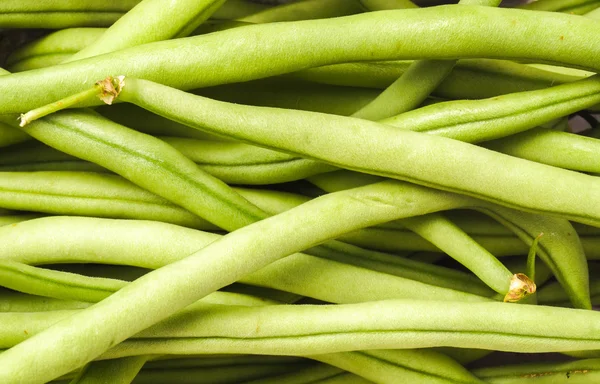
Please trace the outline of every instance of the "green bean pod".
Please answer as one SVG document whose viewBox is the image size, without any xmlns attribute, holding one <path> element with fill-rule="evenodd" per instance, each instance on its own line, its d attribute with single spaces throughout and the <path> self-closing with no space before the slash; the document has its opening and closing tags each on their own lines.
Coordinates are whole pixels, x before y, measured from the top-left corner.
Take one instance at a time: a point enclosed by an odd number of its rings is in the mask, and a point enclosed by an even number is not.
<svg viewBox="0 0 600 384">
<path fill-rule="evenodd" d="M 600 27 L 595 21 L 563 14 L 498 8 L 454 5 L 441 7 L 374 12 L 331 19 L 262 24 L 179 40 L 152 43 L 100 56 L 36 71 L 24 72 L 0 78 L 0 92 L 4 97 L 0 113 L 20 113 L 44 105 L 89 88 L 93 82 L 110 75 L 136 76 L 183 89 L 191 89 L 232 82 L 239 82 L 286 73 L 323 65 L 366 60 L 475 58 L 527 59 L 592 70 L 600 69 L 595 57 L 600 55 L 600 45 L 590 44 L 600 32 Z M 445 39 L 443 44 L 435 37 L 440 35 L 440 28 L 444 29 L 444 36 L 461 36 L 461 38 Z M 533 25 L 540 27 L 533 36 L 527 32 Z M 155 70 L 168 64 L 169 71 Z M 230 63 L 226 68 L 221 67 L 224 62 Z M 236 48 L 227 50 L 234 42 Z M 320 44 L 315 46 L 312 42 L 319 40 Z"/>
<path fill-rule="evenodd" d="M 438 103 L 382 120 L 381 123 L 404 129 L 447 137 L 466 142 L 477 142 L 491 140 L 504 137 L 530 129 L 554 119 L 562 117 L 594 105 L 600 102 L 600 78 L 592 77 L 587 79 L 542 90 L 524 92 L 497 97 L 486 100 L 461 100 Z"/>
<path fill-rule="evenodd" d="M 518 7 L 522 9 L 542 11 L 557 12 L 568 12 L 569 9 L 591 4 L 598 3 L 598 0 L 541 0 L 530 3 L 521 5 Z"/>
<path fill-rule="evenodd" d="M 266 23 L 303 20 L 323 19 L 328 18 L 355 14 L 363 11 L 360 5 L 361 1 L 357 0 L 301 0 L 303 1 L 292 2 L 288 4 L 283 4 L 237 19 L 237 21 L 252 23 Z"/>
<path fill-rule="evenodd" d="M 190 160 L 164 142 L 151 136 L 134 131 L 110 121 L 98 115 L 83 111 L 71 111 L 60 115 L 54 115 L 34 126 L 29 125 L 26 131 L 38 139 L 66 153 L 92 161 L 135 182 L 139 186 L 168 199 L 202 217 L 210 217 L 209 221 L 222 228 L 229 230 L 235 229 L 266 217 L 266 213 L 245 199 L 220 180 L 201 170 Z"/>
<path fill-rule="evenodd" d="M 598 152 L 600 148 L 600 140 L 580 135 L 541 128 L 534 129 L 497 140 L 492 141 L 482 144 L 487 148 L 510 155 L 554 166 L 583 172 L 600 173 Z"/>
<path fill-rule="evenodd" d="M 172 0 L 167 7 L 163 1 L 157 0 L 146 0 L 141 2 L 113 24 L 99 37 L 90 45 L 68 58 L 67 62 L 74 61 L 152 42 L 187 36 L 220 7 L 224 4 L 226 0 Z"/>
<path fill-rule="evenodd" d="M 533 382 L 543 384 L 551 383 L 554 384 L 581 384 L 592 383 L 600 379 L 600 359 L 589 359 L 566 362 L 550 362 L 528 363 L 523 364 L 484 368 L 479 368 L 471 371 L 477 376 L 489 383 L 498 384 L 523 384 Z"/>
<path fill-rule="evenodd" d="M 32 312 L 51 311 L 71 309 L 82 309 L 90 306 L 91 304 L 87 302 L 83 302 L 57 299 L 39 296 L 29 295 L 4 289 L 0 289 L 0 312 Z"/>
<path fill-rule="evenodd" d="M 140 371 L 151 355 L 143 355 L 139 356 L 129 357 L 105 361 L 93 362 L 84 367 L 76 377 L 71 382 L 71 384 L 94 384 L 102 381 L 116 383 L 131 383 Z"/>
<path fill-rule="evenodd" d="M 144 80 L 128 79 L 120 95 L 121 99 L 144 107 L 152 111 L 198 129 L 317 160 L 356 171 L 394 178 L 468 195 L 521 210 L 550 214 L 589 224 L 600 224 L 600 203 L 596 213 L 593 202 L 600 199 L 600 180 L 593 177 L 508 156 L 454 140 L 397 129 L 381 124 L 345 117 L 298 111 L 230 104 L 207 99 Z M 582 191 L 579 199 L 572 199 L 572 190 Z M 286 122 L 286 131 L 279 128 L 283 118 Z M 335 150 L 341 146 L 348 149 L 344 151 Z M 484 170 L 480 163 L 488 164 Z"/>
<path fill-rule="evenodd" d="M 314 355 L 308 357 L 343 369 L 356 374 L 377 383 L 394 383 L 400 381 L 406 382 L 449 383 L 483 383 L 458 363 L 450 358 L 440 353 L 428 350 L 370 350 L 361 351 Z"/>
<path fill-rule="evenodd" d="M 375 349 L 403 349 L 433 347 L 446 345 L 467 348 L 492 348 L 499 351 L 543 353 L 576 350 L 591 350 L 600 344 L 597 334 L 599 314 L 593 311 L 529 305 L 513 305 L 501 303 L 478 303 L 400 300 L 388 300 L 368 303 L 337 305 L 282 305 L 255 307 L 230 306 L 211 304 L 196 304 L 172 317 L 139 333 L 108 351 L 99 359 L 108 359 L 145 354 L 152 346 L 157 354 L 192 354 L 237 353 L 291 355 L 314 355 L 314 351 L 328 353 Z M 84 311 L 59 311 L 35 313 L 10 313 L 0 314 L 4 324 L 12 325 L 2 331 L 2 340 L 21 338 L 23 326 L 33 336 L 19 345 L 27 343 L 53 324 L 76 316 Z M 569 318 L 569 322 L 555 321 L 561 318 Z M 4 360 L 10 350 L 0 354 Z"/>
<path fill-rule="evenodd" d="M 14 276 L 14 282 L 11 288 L 37 294 L 88 301 L 98 301 L 124 286 L 124 281 L 105 281 L 61 274 L 55 271 L 28 268 L 20 263 L 35 265 L 74 262 L 89 262 L 126 265 L 155 269 L 178 260 L 218 239 L 218 235 L 200 232 L 161 223 L 61 217 L 33 221 L 0 231 L 0 238 L 10 239 L 12 245 L 2 251 L 0 264 L 6 261 L 6 285 L 11 281 L 9 276 Z M 364 269 L 372 264 L 362 262 L 363 268 L 343 263 L 348 257 L 333 261 L 303 254 L 296 254 L 244 277 L 239 281 L 257 286 L 274 288 L 335 303 L 360 302 L 388 298 L 417 297 L 428 300 L 445 297 L 449 300 L 466 300 L 485 301 L 489 299 L 476 295 L 492 296 L 493 292 L 470 282 L 469 275 L 457 273 L 444 275 L 444 267 L 422 265 L 419 269 L 419 262 L 398 262 L 395 276 L 387 273 Z M 32 291 L 34 284 L 27 282 L 37 273 L 38 290 Z M 29 272 L 26 276 L 17 269 L 10 270 L 11 262 L 17 262 L 17 267 Z M 117 243 L 105 239 L 121 238 Z M 82 291 L 77 293 L 73 287 L 78 287 Z M 308 276 L 319 276 L 309 280 Z"/>
<path fill-rule="evenodd" d="M 117 1 L 113 0 L 99 4 L 94 0 L 74 1 L 57 0 L 40 2 L 31 0 L 6 0 L 0 6 L 0 28 L 36 28 L 59 29 L 75 27 L 107 27 L 111 25 L 140 2 L 140 0 Z M 268 6 L 242 0 L 227 0 L 223 7 L 213 14 L 214 19 L 233 19 L 243 17 L 268 8 Z M 44 17 L 39 17 L 40 13 L 44 13 Z"/>
<path fill-rule="evenodd" d="M 588 267 L 582 245 L 573 226 L 567 220 L 541 215 L 532 214 L 473 199 L 471 203 L 464 204 L 461 208 L 468 207 L 475 209 L 490 216 L 508 228 L 524 242 L 529 245 L 543 232 L 545 238 L 538 244 L 538 255 L 548 266 L 567 291 L 572 302 L 577 308 L 590 308 Z M 335 191 L 343 188 L 373 183 L 372 177 L 365 177 L 361 174 L 344 171 L 339 171 L 326 178 L 322 177 L 313 177 L 311 181 L 327 191 Z"/>
</svg>

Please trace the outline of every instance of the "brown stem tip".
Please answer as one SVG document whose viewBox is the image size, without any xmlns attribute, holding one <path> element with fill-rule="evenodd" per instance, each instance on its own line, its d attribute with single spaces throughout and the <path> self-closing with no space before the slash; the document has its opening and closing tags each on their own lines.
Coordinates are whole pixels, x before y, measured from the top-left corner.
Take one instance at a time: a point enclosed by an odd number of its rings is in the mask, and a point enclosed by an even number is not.
<svg viewBox="0 0 600 384">
<path fill-rule="evenodd" d="M 107 104 L 111 105 L 118 96 L 122 89 L 124 85 L 124 76 L 120 76 L 114 77 L 110 76 L 102 80 L 97 82 L 96 85 L 100 87 L 100 93 L 98 97 Z"/>
<path fill-rule="evenodd" d="M 510 287 L 508 292 L 504 298 L 504 302 L 517 302 L 525 297 L 530 295 L 536 292 L 536 286 L 533 280 L 531 280 L 526 274 L 518 273 L 513 275 L 510 283 Z"/>
</svg>

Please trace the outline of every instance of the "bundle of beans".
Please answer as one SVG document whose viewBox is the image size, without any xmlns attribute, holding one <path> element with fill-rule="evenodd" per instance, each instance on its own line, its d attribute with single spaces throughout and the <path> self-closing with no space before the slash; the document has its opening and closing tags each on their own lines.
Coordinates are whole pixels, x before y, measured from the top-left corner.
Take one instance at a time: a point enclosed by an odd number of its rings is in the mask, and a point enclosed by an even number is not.
<svg viewBox="0 0 600 384">
<path fill-rule="evenodd" d="M 600 315 L 592 309 L 600 300 L 600 210 L 600 147 L 597 112 L 600 108 L 600 0 L 541 0 L 525 5 L 498 8 L 500 0 L 462 0 L 459 4 L 437 5 L 400 0 L 299 0 L 277 5 L 240 0 L 47 1 L 9 0 L 0 3 L 0 27 L 6 35 L 22 30 L 32 41 L 9 50 L 0 78 L 0 383 L 529 383 L 594 383 L 600 381 Z M 506 361 L 506 352 L 520 354 L 515 364 Z"/>
</svg>

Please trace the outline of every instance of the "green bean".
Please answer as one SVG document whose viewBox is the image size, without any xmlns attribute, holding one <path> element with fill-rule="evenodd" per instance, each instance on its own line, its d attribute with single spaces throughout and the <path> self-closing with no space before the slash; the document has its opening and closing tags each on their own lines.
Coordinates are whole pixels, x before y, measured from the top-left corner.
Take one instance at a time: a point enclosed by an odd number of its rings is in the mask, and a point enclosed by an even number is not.
<svg viewBox="0 0 600 384">
<path fill-rule="evenodd" d="M 499 384 L 510 384 L 529 383 L 533 382 L 542 384 L 549 383 L 557 384 L 562 383 L 580 383 L 582 384 L 594 382 L 600 378 L 600 359 L 591 359 L 587 360 L 583 360 L 564 362 L 550 362 L 528 363 L 523 364 L 484 368 L 479 368 L 471 371 L 477 376 L 490 383 Z"/>
<path fill-rule="evenodd" d="M 211 292 L 236 281 L 242 277 L 288 255 L 335 237 L 343 233 L 418 213 L 422 214 L 446 208 L 453 203 L 437 200 L 444 193 L 396 182 L 388 182 L 347 191 L 343 191 L 317 198 L 290 210 L 242 228 L 225 236 L 186 258 L 144 275 L 124 288 L 77 315 L 71 316 L 56 325 L 1 354 L 0 359 L 0 381 L 42 381 L 57 377 L 93 359 L 104 351 L 134 334 L 163 319 Z M 398 205 L 379 202 L 379 195 L 394 191 L 396 185 L 402 188 L 391 195 L 399 198 Z M 35 355 L 38 363 L 35 369 L 21 369 L 21 366 L 33 366 L 28 362 Z M 407 206 L 404 202 L 408 196 L 412 196 L 413 204 Z M 286 243 L 278 242 L 278 238 L 286 238 Z M 335 222 L 322 219 L 335 217 Z M 90 343 L 90 331 L 95 341 Z M 44 365 L 39 363 L 43 355 Z M 462 197 L 456 196 L 457 201 L 461 201 Z"/>
<path fill-rule="evenodd" d="M 336 366 L 378 383 L 414 382 L 441 383 L 483 383 L 458 363 L 443 354 L 428 350 L 370 350 L 368 351 L 347 352 L 330 354 L 310 355 L 310 358 Z"/>
<path fill-rule="evenodd" d="M 26 132 L 40 140 L 66 153 L 92 161 L 131 180 L 140 186 L 172 201 L 224 229 L 232 230 L 264 218 L 266 214 L 259 208 L 249 202 L 220 180 L 201 170 L 194 163 L 179 152 L 159 139 L 129 129 L 114 123 L 100 116 L 83 111 L 70 111 L 59 116 L 55 114 L 34 126 L 30 125 Z"/>
<path fill-rule="evenodd" d="M 447 137 L 466 142 L 477 142 L 495 139 L 530 129 L 538 125 L 569 114 L 593 105 L 599 103 L 600 78 L 594 77 L 587 79 L 542 90 L 524 92 L 505 96 L 501 96 L 487 100 L 468 100 L 452 101 L 431 105 L 380 121 L 395 127 Z"/>
<path fill-rule="evenodd" d="M 201 169 L 222 180 L 227 183 L 234 184 L 259 185 L 286 182 L 296 180 L 336 169 L 329 165 L 241 143 L 229 142 L 202 141 L 180 138 L 162 137 L 160 138 L 200 166 Z M 50 170 L 78 170 L 90 172 L 110 172 L 95 164 L 81 161 L 74 157 L 61 152 L 37 142 L 29 142 L 7 148 L 0 156 L 0 171 L 19 172 L 33 170 L 39 171 Z"/>
<path fill-rule="evenodd" d="M 72 172 L 39 172 L 33 173 L 5 172 L 0 179 L 0 206 L 8 208 L 36 211 L 53 214 L 93 216 L 121 218 L 132 218 L 146 220 L 160 220 L 195 228 L 210 229 L 218 228 L 192 214 L 155 195 L 135 186 L 119 177 L 94 173 Z"/>
<path fill-rule="evenodd" d="M 24 132 L 17 129 L 4 123 L 0 122 L 0 147 L 3 147 L 19 143 L 26 141 L 30 139 L 29 135 L 25 134 Z"/>
<path fill-rule="evenodd" d="M 215 241 L 220 236 L 206 233 L 195 233 L 189 230 L 159 223 L 139 222 L 123 222 L 93 219 L 58 217 L 35 221 L 0 232 L 0 236 L 12 239 L 15 245 L 5 248 L 2 253 L 2 262 L 5 280 L 2 284 L 30 293 L 89 301 L 98 301 L 124 286 L 126 282 L 66 275 L 57 271 L 50 271 L 28 267 L 21 263 L 37 265 L 42 264 L 72 262 L 99 262 L 131 265 L 155 269 L 175 261 Z M 465 300 L 486 301 L 487 299 L 476 295 L 492 296 L 489 290 L 468 281 L 470 276 L 458 273 L 446 277 L 439 272 L 446 268 L 434 266 L 417 268 L 418 262 L 399 262 L 397 277 L 387 274 L 302 254 L 295 254 L 242 278 L 241 282 L 264 287 L 274 288 L 337 303 L 349 303 L 390 298 L 417 297 L 430 300 L 445 297 L 449 300 Z M 113 239 L 120 234 L 126 233 L 115 249 L 102 239 Z M 53 239 L 66 237 L 63 242 L 47 238 L 49 223 Z M 53 252 L 47 251 L 49 242 L 57 244 Z M 32 278 L 39 275 L 36 286 Z M 41 247 L 26 244 L 46 244 Z M 28 274 L 19 273 L 19 269 Z"/>
<path fill-rule="evenodd" d="M 598 164 L 598 150 L 600 146 L 600 140 L 575 134 L 540 128 L 536 128 L 529 131 L 489 142 L 484 143 L 484 147 L 510 155 L 558 167 L 585 172 L 600 173 L 600 168 Z"/>
<path fill-rule="evenodd" d="M 40 68 L 36 63 L 36 60 L 44 62 L 49 59 L 48 64 L 53 65 L 58 64 L 75 53 L 79 51 L 84 47 L 88 46 L 98 39 L 104 33 L 105 29 L 101 28 L 70 28 L 57 31 L 32 42 L 13 52 L 7 59 L 6 63 L 10 71 L 16 71 Z M 43 66 L 49 66 L 44 64 Z"/>
<path fill-rule="evenodd" d="M 143 77 L 166 85 L 189 89 L 231 82 L 245 81 L 322 65 L 354 61 L 428 58 L 439 59 L 481 57 L 515 59 L 523 58 L 592 70 L 599 69 L 595 56 L 595 45 L 590 45 L 600 28 L 594 20 L 553 13 L 458 5 L 444 7 L 375 12 L 331 19 L 255 25 L 186 39 L 153 43 L 63 65 L 0 77 L 0 91 L 4 96 L 0 113 L 19 113 L 54 101 L 88 88 L 92 82 L 111 74 Z M 442 24 L 446 35 L 461 35 L 461 39 L 446 39 L 442 45 L 434 36 L 438 36 Z M 210 47 L 222 47 L 232 41 L 239 41 L 239 49 L 210 49 Z M 540 25 L 541 19 L 544 26 L 532 37 L 526 32 L 531 25 Z M 167 62 L 170 71 L 156 71 Z M 311 53 L 306 55 L 307 44 L 311 44 Z M 323 30 L 331 31 L 325 40 Z M 318 39 L 321 43 L 315 47 L 312 43 Z M 424 22 L 429 28 L 418 28 Z M 254 65 L 259 59 L 265 65 Z M 221 67 L 223 62 L 230 63 L 226 68 Z M 339 30 L 344 33 L 332 33 Z"/>
<path fill-rule="evenodd" d="M 450 256 L 475 273 L 480 279 L 497 292 L 505 295 L 509 294 L 511 282 L 513 275 L 500 261 L 449 220 L 440 214 L 436 213 L 427 215 L 404 219 L 402 223 L 408 227 L 408 228 L 439 247 L 443 250 Z"/>
<path fill-rule="evenodd" d="M 563 12 L 576 15 L 582 15 L 587 18 L 587 14 L 597 9 L 600 7 L 600 3 L 596 2 L 596 3 L 585 4 L 579 5 L 581 6 L 566 9 L 561 12 Z"/>
<path fill-rule="evenodd" d="M 473 196 L 499 204 L 528 211 L 550 214 L 589 224 L 599 224 L 600 212 L 595 212 L 593 203 L 600 192 L 600 182 L 593 177 L 512 157 L 446 138 L 400 130 L 376 123 L 344 117 L 301 111 L 271 109 L 230 104 L 207 99 L 144 80 L 128 79 L 120 97 L 125 101 L 129 101 L 175 120 L 206 131 L 317 160 L 357 171 L 396 178 Z M 583 192 L 580 199 L 572 199 L 573 189 Z M 286 120 L 287 130 L 280 130 L 281 119 Z M 482 162 L 488 165 L 484 170 L 479 166 Z M 335 150 L 343 145 L 347 150 L 343 151 Z M 360 147 L 354 146 L 355 142 L 362 142 Z M 518 174 L 513 169 L 521 169 Z M 542 202 L 540 195 L 546 196 Z"/>
<path fill-rule="evenodd" d="M 113 23 L 127 11 L 137 4 L 141 0 L 130 0 L 122 1 L 112 0 L 101 3 L 90 1 L 46 1 L 42 2 L 34 1 L 6 0 L 1 3 L 0 10 L 0 27 L 5 28 L 64 28 L 82 26 L 106 26 Z"/>
<path fill-rule="evenodd" d="M 115 347 L 99 358 L 106 359 L 137 355 L 150 347 L 156 348 L 155 353 L 177 354 L 220 353 L 237 350 L 237 353 L 296 355 L 309 354 L 316 349 L 328 353 L 354 350 L 426 347 L 446 345 L 467 348 L 493 348 L 500 351 L 529 352 L 543 352 L 579 350 L 590 350 L 598 347 L 598 313 L 593 311 L 529 305 L 509 305 L 502 303 L 476 303 L 397 300 L 344 305 L 237 307 L 218 305 L 197 305 L 144 331 Z M 76 311 L 56 311 L 36 314 L 0 314 L 6 324 L 12 324 L 18 320 L 34 335 L 39 331 L 61 319 L 77 316 Z M 483 316 L 472 316 L 480 311 L 485 311 Z M 15 327 L 16 333 L 22 333 L 22 327 Z M 556 320 L 569 317 L 569 322 Z M 4 359 L 8 351 L 0 355 Z"/>
<path fill-rule="evenodd" d="M 319 363 L 298 371 L 272 377 L 259 379 L 245 382 L 242 384 L 302 384 L 317 383 L 321 380 L 340 375 L 345 374 L 352 376 L 359 377 L 352 374 L 348 373 L 338 368 L 325 364 L 321 364 Z"/>
<path fill-rule="evenodd" d="M 107 27 L 111 25 L 132 8 L 140 2 L 139 0 L 115 1 L 105 2 L 100 5 L 96 2 L 91 0 L 81 1 L 47 1 L 41 2 L 29 0 L 6 0 L 0 6 L 0 28 L 43 28 L 58 29 L 74 27 Z M 268 8 L 264 5 L 241 0 L 228 0 L 221 9 L 214 13 L 213 17 L 219 19 L 233 19 L 243 17 Z M 44 17 L 39 17 L 40 13 L 44 13 Z"/>
<path fill-rule="evenodd" d="M 265 23 L 287 21 L 321 19 L 349 15 L 362 12 L 359 0 L 301 0 L 290 3 L 277 6 L 237 19 L 239 21 L 253 23 Z"/>
<path fill-rule="evenodd" d="M 478 99 L 494 97 L 505 94 L 540 89 L 581 79 L 581 74 L 569 76 L 503 60 L 471 59 L 469 60 L 459 60 L 453 70 L 436 89 L 433 94 L 439 97 L 450 99 Z M 356 87 L 379 88 L 386 88 L 390 85 L 406 71 L 410 65 L 411 61 L 387 61 L 381 62 L 347 63 L 308 69 L 293 73 L 285 76 L 320 83 Z"/>
<path fill-rule="evenodd" d="M 18 174 L 10 173 L 3 179 L 13 191 L 0 203 L 4 205 L 25 209 L 44 210 L 51 213 L 133 218 L 152 219 L 181 224 L 195 228 L 216 229 L 210 224 L 197 219 L 187 212 L 179 210 L 159 198 L 124 181 L 114 177 L 90 174 L 66 173 L 56 173 Z M 486 296 L 492 296 L 490 292 L 471 276 L 444 268 L 429 265 L 372 251 L 368 251 L 340 243 L 326 245 L 322 250 L 312 249 L 311 253 L 324 258 L 410 279 L 415 279 L 424 283 Z M 235 189 L 270 214 L 275 214 L 291 208 L 308 200 L 296 195 L 277 192 L 260 191 L 248 189 Z M 304 268 L 308 268 L 307 273 L 326 269 L 323 265 L 310 267 L 316 262 L 313 258 L 297 260 L 296 269 L 305 264 Z M 200 243 L 194 243 L 194 247 L 183 249 L 171 248 L 173 255 L 186 255 L 204 246 L 207 240 Z M 268 274 L 262 279 L 253 281 L 260 285 L 272 278 L 271 285 L 278 281 L 289 289 L 299 289 L 286 286 L 286 280 L 279 278 L 280 274 L 276 272 L 274 277 Z M 198 234 L 198 238 L 214 240 L 214 236 Z M 158 234 L 139 234 L 151 238 L 161 238 Z M 65 230 L 70 239 L 77 229 Z M 93 250 L 79 251 L 82 255 L 95 254 Z M 146 243 L 145 249 L 152 249 L 145 239 L 138 243 Z M 78 236 L 83 239 L 89 237 L 81 232 Z M 132 236 L 132 228 L 123 229 Z M 182 230 L 180 236 L 192 236 Z M 173 259 L 167 257 L 161 266 Z M 94 233 L 98 234 L 103 229 L 96 229 Z M 116 254 L 120 255 L 124 252 L 120 249 Z M 114 233 L 103 238 L 118 235 Z M 90 239 L 85 244 L 93 244 Z M 107 245 L 97 245 L 103 249 Z M 316 289 L 311 294 L 319 294 Z M 18 243 L 22 248 L 24 241 Z M 45 194 L 40 197 L 40 190 Z M 278 271 L 267 269 L 272 273 Z M 169 230 L 168 226 L 161 231 Z M 339 291 L 333 288 L 332 293 Z"/>
<path fill-rule="evenodd" d="M 542 11 L 559 12 L 591 3 L 598 3 L 598 0 L 539 0 L 534 2 L 526 4 L 521 5 L 518 7 L 522 9 Z"/>
<path fill-rule="evenodd" d="M 395 9 L 402 9 L 415 8 L 419 7 L 409 0 L 359 0 L 360 5 L 366 9 L 370 11 L 375 11 Z"/>
<path fill-rule="evenodd" d="M 71 384 L 86 384 L 117 383 L 128 384 L 132 382 L 148 359 L 147 355 L 129 357 L 105 361 L 93 362 L 84 368 L 71 382 Z"/>
<path fill-rule="evenodd" d="M 440 347 L 438 348 L 433 348 L 433 350 L 440 352 L 448 356 L 463 365 L 469 364 L 491 354 L 494 351 L 482 349 L 451 348 L 449 347 Z"/>
<path fill-rule="evenodd" d="M 37 218 L 45 216 L 41 214 L 19 214 L 21 215 L 0 216 L 0 226 L 3 226 L 15 224 L 20 222 Z"/>
<path fill-rule="evenodd" d="M 595 9 L 589 12 L 584 15 L 585 17 L 597 20 L 600 19 L 600 9 L 598 8 Z"/>
<path fill-rule="evenodd" d="M 470 207 L 490 216 L 511 230 L 522 240 L 529 245 L 542 233 L 546 234 L 538 249 L 538 254 L 569 293 L 570 298 L 576 307 L 583 308 L 590 308 L 588 272 L 587 264 L 581 243 L 572 225 L 566 220 L 523 212 L 480 201 L 473 201 Z M 341 171 L 327 178 L 319 177 L 311 178 L 312 182 L 316 182 L 323 189 L 329 191 L 345 187 L 349 185 L 365 185 L 373 182 L 372 177 L 365 177 L 361 174 Z M 468 202 L 460 207 L 469 206 Z M 388 201 L 384 197 L 382 201 Z"/>
<path fill-rule="evenodd" d="M 198 26 L 207 19 L 223 4 L 226 0 L 185 0 L 171 1 L 166 7 L 164 2 L 160 0 L 144 0 L 118 20 L 90 45 L 71 56 L 66 62 L 74 61 L 99 55 L 110 52 L 151 42 L 166 40 L 172 38 L 187 36 Z"/>
<path fill-rule="evenodd" d="M 355 112 L 352 116 L 372 120 L 379 120 L 412 110 L 420 105 L 432 92 L 450 73 L 458 60 L 420 60 L 412 63 L 405 73 L 400 77 L 374 100 L 366 106 Z M 465 5 L 475 5 L 490 6 L 494 7 L 500 5 L 500 0 L 460 0 L 458 4 Z"/>
<path fill-rule="evenodd" d="M 62 300 L 45 297 L 24 294 L 4 289 L 0 289 L 0 312 L 32 312 L 51 311 L 69 309 L 82 309 L 92 305 L 89 303 L 76 301 Z"/>
</svg>

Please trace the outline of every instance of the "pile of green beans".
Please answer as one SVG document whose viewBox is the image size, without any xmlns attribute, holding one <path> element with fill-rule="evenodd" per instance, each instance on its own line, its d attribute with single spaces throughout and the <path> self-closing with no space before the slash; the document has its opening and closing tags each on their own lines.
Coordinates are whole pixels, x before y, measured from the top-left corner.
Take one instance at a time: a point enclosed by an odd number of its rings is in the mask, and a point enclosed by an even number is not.
<svg viewBox="0 0 600 384">
<path fill-rule="evenodd" d="M 426 0 L 296 0 L 280 2 L 246 0 L 6 1 L 0 8 L 0 120 L 0 383 L 244 383 L 248 384 L 371 383 L 596 383 L 600 374 L 600 314 L 600 220 L 600 76 L 600 0 L 540 0 L 510 7 L 498 0 L 468 0 L 437 6 Z"/>
</svg>

